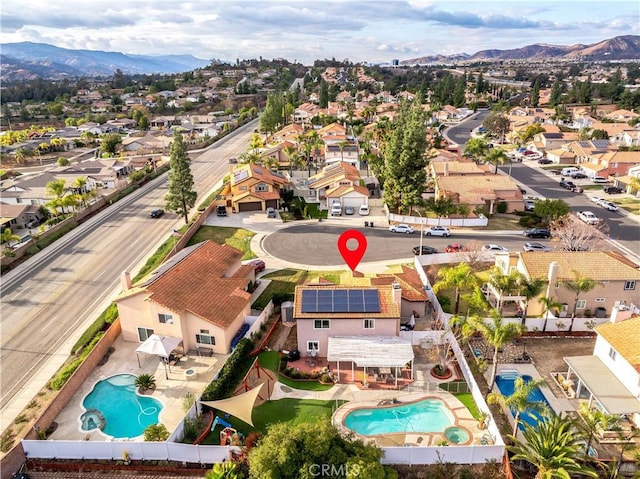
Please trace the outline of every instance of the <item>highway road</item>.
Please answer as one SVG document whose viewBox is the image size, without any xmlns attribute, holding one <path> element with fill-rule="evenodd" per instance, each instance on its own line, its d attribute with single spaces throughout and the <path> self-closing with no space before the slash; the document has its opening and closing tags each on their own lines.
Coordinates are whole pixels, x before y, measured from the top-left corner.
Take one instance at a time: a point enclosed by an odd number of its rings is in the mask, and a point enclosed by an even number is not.
<svg viewBox="0 0 640 479">
<path fill-rule="evenodd" d="M 5 408 L 8 403 L 43 364 L 55 354 L 68 355 L 68 351 L 59 352 L 60 346 L 67 340 L 77 338 L 107 305 L 120 289 L 120 276 L 123 271 L 136 271 L 173 229 L 181 226 L 184 221 L 175 214 L 167 212 L 162 218 L 153 219 L 148 215 L 152 209 L 163 207 L 163 198 L 168 188 L 166 173 L 127 197 L 117 202 L 35 256 L 2 276 L 2 297 L 0 366 L 2 370 L 0 408 Z M 249 139 L 257 124 L 257 119 L 221 140 L 193 159 L 191 165 L 199 204 L 222 177 L 229 172 L 228 158 L 240 156 L 246 150 Z"/>
</svg>

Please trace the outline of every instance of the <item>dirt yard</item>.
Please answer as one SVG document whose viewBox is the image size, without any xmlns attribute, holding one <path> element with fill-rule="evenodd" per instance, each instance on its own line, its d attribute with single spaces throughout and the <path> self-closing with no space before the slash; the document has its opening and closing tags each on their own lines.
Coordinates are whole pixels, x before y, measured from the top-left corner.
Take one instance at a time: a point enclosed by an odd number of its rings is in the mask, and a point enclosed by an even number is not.
<svg viewBox="0 0 640 479">
<path fill-rule="evenodd" d="M 557 397 L 564 397 L 563 393 L 551 378 L 550 373 L 555 372 L 567 372 L 567 366 L 562 357 L 592 355 L 596 338 L 589 338 L 575 337 L 563 338 L 524 338 L 520 339 L 520 344 L 523 344 L 533 361 L 535 367 L 542 377 L 546 380 L 548 385 Z"/>
</svg>

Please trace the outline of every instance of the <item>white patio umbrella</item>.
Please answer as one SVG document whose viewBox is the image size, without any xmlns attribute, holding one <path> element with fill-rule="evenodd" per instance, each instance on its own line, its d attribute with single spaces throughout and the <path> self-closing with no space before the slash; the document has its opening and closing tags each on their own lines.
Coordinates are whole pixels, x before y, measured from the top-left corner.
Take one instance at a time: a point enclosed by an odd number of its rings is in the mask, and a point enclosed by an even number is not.
<svg viewBox="0 0 640 479">
<path fill-rule="evenodd" d="M 182 339 L 178 338 L 153 334 L 146 339 L 136 350 L 139 367 L 141 367 L 138 353 L 144 353 L 161 357 L 165 366 L 165 375 L 168 380 L 167 365 L 167 361 L 170 355 L 182 341 Z"/>
</svg>

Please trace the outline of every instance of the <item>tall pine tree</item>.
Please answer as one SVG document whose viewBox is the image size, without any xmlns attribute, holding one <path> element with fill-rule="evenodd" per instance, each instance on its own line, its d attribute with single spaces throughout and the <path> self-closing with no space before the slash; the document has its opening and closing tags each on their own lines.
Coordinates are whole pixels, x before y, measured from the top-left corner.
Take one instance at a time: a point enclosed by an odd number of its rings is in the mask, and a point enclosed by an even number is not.
<svg viewBox="0 0 640 479">
<path fill-rule="evenodd" d="M 420 96 L 411 103 L 403 102 L 386 146 L 384 150 L 384 168 L 385 172 L 384 199 L 386 203 L 393 212 L 401 210 L 411 212 L 411 208 L 420 202 L 426 185 L 426 168 L 427 160 L 425 153 L 427 147 L 426 132 L 426 114 L 422 106 Z"/>
<path fill-rule="evenodd" d="M 168 192 L 165 196 L 165 206 L 167 210 L 175 212 L 183 216 L 186 224 L 188 224 L 188 215 L 189 211 L 195 204 L 197 193 L 194 189 L 194 183 L 193 176 L 191 172 L 187 150 L 180 133 L 176 131 L 174 134 L 170 150 L 170 171 L 168 176 L 169 182 Z"/>
</svg>

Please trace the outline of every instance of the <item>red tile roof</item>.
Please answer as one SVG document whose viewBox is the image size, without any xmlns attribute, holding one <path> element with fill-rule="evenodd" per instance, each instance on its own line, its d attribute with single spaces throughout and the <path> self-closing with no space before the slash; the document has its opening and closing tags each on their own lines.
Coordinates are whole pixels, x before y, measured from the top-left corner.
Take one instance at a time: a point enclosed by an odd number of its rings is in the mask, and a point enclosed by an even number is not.
<svg viewBox="0 0 640 479">
<path fill-rule="evenodd" d="M 249 281 L 246 276 L 252 267 L 242 267 L 233 274 L 229 273 L 242 258 L 242 252 L 228 245 L 220 245 L 211 241 L 205 241 L 197 246 L 193 251 L 150 283 L 146 290 L 151 293 L 151 300 L 179 313 L 186 311 L 223 328 L 227 328 L 246 307 L 252 297 L 246 290 Z"/>
</svg>

